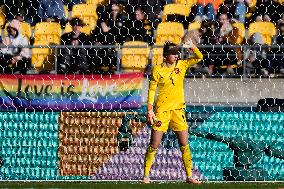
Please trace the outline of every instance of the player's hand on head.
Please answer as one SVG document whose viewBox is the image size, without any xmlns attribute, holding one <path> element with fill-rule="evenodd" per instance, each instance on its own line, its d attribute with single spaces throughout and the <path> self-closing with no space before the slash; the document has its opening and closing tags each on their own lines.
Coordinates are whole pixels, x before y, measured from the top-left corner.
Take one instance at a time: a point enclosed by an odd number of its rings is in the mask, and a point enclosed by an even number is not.
<svg viewBox="0 0 284 189">
<path fill-rule="evenodd" d="M 186 40 L 183 44 L 183 48 L 191 49 L 195 47 L 195 46 L 191 39 Z"/>
</svg>

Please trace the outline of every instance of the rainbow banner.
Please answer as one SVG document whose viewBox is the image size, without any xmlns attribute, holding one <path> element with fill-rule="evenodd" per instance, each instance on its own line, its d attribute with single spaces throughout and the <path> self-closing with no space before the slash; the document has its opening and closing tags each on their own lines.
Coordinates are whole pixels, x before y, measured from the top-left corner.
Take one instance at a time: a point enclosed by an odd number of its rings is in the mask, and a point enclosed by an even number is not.
<svg viewBox="0 0 284 189">
<path fill-rule="evenodd" d="M 0 75 L 0 99 L 1 101 L 0 108 L 9 110 L 13 109 L 36 110 L 95 110 L 110 109 L 133 108 L 139 108 L 141 104 L 141 93 L 143 81 L 143 73 L 130 73 L 132 74 L 109 75 L 103 76 L 105 75 Z"/>
</svg>

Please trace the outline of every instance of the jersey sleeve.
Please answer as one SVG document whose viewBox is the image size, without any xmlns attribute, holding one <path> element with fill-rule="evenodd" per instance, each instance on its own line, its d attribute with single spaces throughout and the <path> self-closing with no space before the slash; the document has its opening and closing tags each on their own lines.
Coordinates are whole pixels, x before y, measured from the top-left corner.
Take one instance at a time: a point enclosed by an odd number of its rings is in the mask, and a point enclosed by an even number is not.
<svg viewBox="0 0 284 189">
<path fill-rule="evenodd" d="M 149 104 L 153 105 L 154 101 L 155 94 L 158 83 L 160 77 L 159 75 L 157 66 L 154 66 L 150 80 L 149 84 L 148 97 L 148 104 Z"/>
<path fill-rule="evenodd" d="M 203 61 L 203 55 L 198 48 L 194 48 L 193 50 L 194 56 L 188 59 L 189 60 L 184 60 L 183 63 L 184 69 L 187 69 L 197 63 L 201 61 L 202 59 Z"/>
</svg>

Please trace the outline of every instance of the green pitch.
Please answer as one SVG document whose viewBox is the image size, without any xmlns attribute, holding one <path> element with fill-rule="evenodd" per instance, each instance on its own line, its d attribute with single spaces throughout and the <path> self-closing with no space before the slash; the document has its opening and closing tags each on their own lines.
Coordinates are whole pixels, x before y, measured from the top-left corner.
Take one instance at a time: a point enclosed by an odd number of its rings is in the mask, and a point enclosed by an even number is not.
<svg viewBox="0 0 284 189">
<path fill-rule="evenodd" d="M 155 183 L 147 185 L 138 183 L 124 182 L 120 182 L 116 183 L 112 182 L 101 183 L 89 182 L 35 182 L 2 182 L 0 184 L 1 188 L 13 188 L 22 189 L 26 188 L 33 189 L 55 189 L 53 188 L 60 189 L 117 189 L 183 189 L 187 188 L 192 189 L 284 189 L 284 182 L 270 183 L 213 183 L 204 183 L 198 186 L 182 183 L 172 183 L 174 182 L 166 183 Z"/>
</svg>

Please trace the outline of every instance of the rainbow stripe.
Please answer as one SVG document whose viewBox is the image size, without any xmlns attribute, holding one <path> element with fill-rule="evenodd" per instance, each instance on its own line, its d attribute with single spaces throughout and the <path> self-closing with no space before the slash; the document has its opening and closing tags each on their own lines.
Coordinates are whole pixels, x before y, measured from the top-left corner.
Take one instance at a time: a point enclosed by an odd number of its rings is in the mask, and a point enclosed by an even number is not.
<svg viewBox="0 0 284 189">
<path fill-rule="evenodd" d="M 0 99 L 2 102 L 0 108 L 5 109 L 52 110 L 93 110 L 125 108 L 139 108 L 141 104 L 141 93 L 143 81 L 143 73 L 129 73 L 131 74 L 108 75 L 104 76 L 100 75 L 0 75 Z"/>
</svg>

